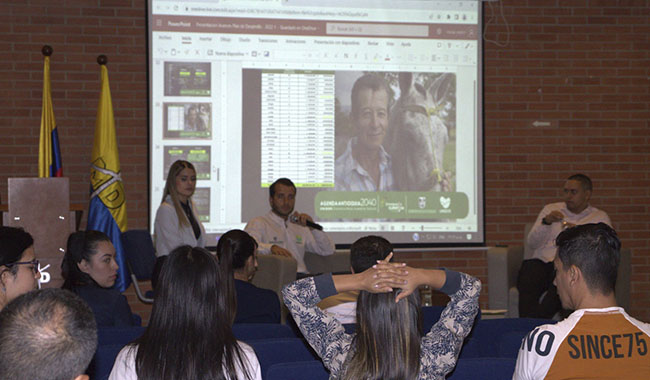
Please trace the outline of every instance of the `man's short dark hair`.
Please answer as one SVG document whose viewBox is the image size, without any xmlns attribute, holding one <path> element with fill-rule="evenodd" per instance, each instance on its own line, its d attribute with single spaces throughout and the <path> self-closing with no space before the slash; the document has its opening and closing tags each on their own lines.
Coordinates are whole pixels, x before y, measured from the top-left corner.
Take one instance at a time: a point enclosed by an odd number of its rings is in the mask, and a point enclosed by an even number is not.
<svg viewBox="0 0 650 380">
<path fill-rule="evenodd" d="M 273 182 L 269 188 L 270 197 L 273 198 L 275 194 L 275 188 L 276 184 L 280 184 L 286 186 L 291 187 L 294 189 L 294 193 L 296 193 L 297 192 L 295 184 L 289 179 L 287 178 L 280 178 Z"/>
<path fill-rule="evenodd" d="M 577 174 L 572 175 L 566 179 L 568 180 L 572 180 L 580 182 L 581 186 L 582 186 L 583 190 L 588 191 L 586 190 L 592 191 L 592 182 L 590 178 L 586 175 L 579 173 Z"/>
<path fill-rule="evenodd" d="M 391 243 L 383 237 L 371 235 L 360 238 L 351 245 L 350 250 L 350 260 L 352 269 L 356 273 L 361 273 L 376 264 L 377 260 L 383 260 L 393 251 L 393 247 Z"/>
<path fill-rule="evenodd" d="M 68 290 L 51 288 L 42 290 L 37 290 L 21 295 L 8 304 L 0 313 L 0 379 L 61 380 L 70 380 L 84 373 L 95 352 L 97 344 L 97 332 L 95 320 L 91 309 L 81 298 Z"/>
<path fill-rule="evenodd" d="M 565 270 L 574 265 L 580 269 L 590 290 L 599 292 L 606 295 L 614 291 L 617 277 L 617 273 L 620 260 L 620 248 L 621 244 L 614 229 L 606 224 L 602 223 L 579 225 L 565 230 L 556 237 L 556 244 L 558 248 L 558 256 Z"/>
<path fill-rule="evenodd" d="M 355 81 L 351 93 L 351 116 L 354 118 L 358 109 L 358 95 L 362 90 L 369 89 L 373 92 L 376 92 L 381 90 L 385 91 L 388 96 L 387 110 L 390 110 L 392 95 L 392 91 L 386 82 L 384 78 L 376 74 L 369 73 L 362 76 Z"/>
</svg>

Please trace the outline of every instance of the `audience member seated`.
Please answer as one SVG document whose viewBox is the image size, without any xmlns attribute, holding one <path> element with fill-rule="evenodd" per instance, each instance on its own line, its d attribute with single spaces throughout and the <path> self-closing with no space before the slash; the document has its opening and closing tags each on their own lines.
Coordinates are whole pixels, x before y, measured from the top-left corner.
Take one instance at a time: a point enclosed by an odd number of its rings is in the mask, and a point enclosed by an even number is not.
<svg viewBox="0 0 650 380">
<path fill-rule="evenodd" d="M 393 250 L 392 244 L 381 236 L 367 236 L 359 239 L 352 244 L 350 248 L 350 265 L 352 273 L 360 273 L 370 268 L 377 263 L 378 260 L 384 260 Z M 352 324 L 356 323 L 356 310 L 358 291 L 352 291 L 350 292 L 343 292 L 323 299 L 318 305 L 320 308 L 333 316 L 343 324 Z"/>
<path fill-rule="evenodd" d="M 98 327 L 120 327 L 136 325 L 135 320 L 127 301 L 126 297 L 113 287 L 117 278 L 118 265 L 115 259 L 115 249 L 107 235 L 98 231 L 89 230 L 75 232 L 70 235 L 67 242 L 67 248 L 61 264 L 62 275 L 65 280 L 62 288 L 70 290 L 80 296 L 93 310 Z"/>
<path fill-rule="evenodd" d="M 390 263 L 391 254 L 382 262 L 362 273 L 334 276 L 328 274 L 302 279 L 285 286 L 283 290 L 284 300 L 304 336 L 323 361 L 333 378 L 350 379 L 419 379 L 442 378 L 454 368 L 463 340 L 469 333 L 478 310 L 478 299 L 481 288 L 480 280 L 468 275 L 448 270 L 431 270 L 407 267 L 403 264 Z M 351 290 L 360 291 L 357 303 L 357 320 L 356 335 L 346 334 L 340 322 L 316 306 L 323 298 L 337 293 Z M 450 301 L 443 312 L 440 319 L 424 337 L 420 335 L 418 324 L 421 307 L 417 288 L 422 285 L 426 285 L 450 295 Z"/>
<path fill-rule="evenodd" d="M 38 262 L 35 258 L 32 236 L 21 228 L 9 227 L 0 227 L 0 284 L 1 288 L 0 295 L 0 309 L 15 298 L 36 288 L 41 274 L 38 270 Z"/>
<path fill-rule="evenodd" d="M 575 311 L 565 319 L 553 325 L 543 325 L 535 329 L 524 338 L 520 347 L 513 379 L 650 379 L 650 324 L 641 322 L 629 316 L 623 308 L 617 306 L 614 290 L 620 258 L 620 242 L 614 230 L 604 223 L 575 226 L 560 233 L 556 240 L 557 254 L 554 260 L 556 275 L 554 280 L 563 308 Z"/>
<path fill-rule="evenodd" d="M 237 305 L 235 323 L 280 323 L 281 316 L 279 298 L 273 290 L 259 288 L 250 283 L 257 269 L 257 261 L 256 257 L 257 243 L 250 235 L 241 230 L 230 230 L 220 237 L 217 247 L 217 253 L 220 266 L 224 272 L 233 275 Z"/>
<path fill-rule="evenodd" d="M 233 280 L 224 276 L 215 257 L 201 247 L 180 246 L 171 252 L 161 270 L 159 283 L 155 294 L 151 317 L 147 328 L 142 336 L 121 350 L 108 380 L 141 379 L 166 379 L 191 380 L 199 378 L 210 379 L 240 379 L 261 380 L 260 365 L 252 348 L 245 343 L 237 341 L 232 332 L 232 323 L 235 313 L 235 297 L 227 283 Z"/>
<path fill-rule="evenodd" d="M 76 295 L 66 290 L 51 288 L 29 292 L 15 299 L 0 312 L 0 375 L 0 379 L 15 379 L 46 380 L 57 379 L 74 380 L 89 379 L 84 373 L 97 347 L 97 332 L 92 310 Z"/>
<path fill-rule="evenodd" d="M 527 237 L 527 247 L 517 280 L 517 288 L 519 292 L 519 317 L 540 318 L 551 318 L 561 310 L 560 300 L 553 282 L 554 276 L 553 261 L 556 255 L 555 239 L 563 229 L 577 225 L 602 222 L 611 225 L 608 215 L 603 211 L 588 204 L 592 194 L 592 181 L 585 174 L 576 174 L 567 178 L 564 184 L 564 201 L 546 205 L 539 214 Z"/>
</svg>

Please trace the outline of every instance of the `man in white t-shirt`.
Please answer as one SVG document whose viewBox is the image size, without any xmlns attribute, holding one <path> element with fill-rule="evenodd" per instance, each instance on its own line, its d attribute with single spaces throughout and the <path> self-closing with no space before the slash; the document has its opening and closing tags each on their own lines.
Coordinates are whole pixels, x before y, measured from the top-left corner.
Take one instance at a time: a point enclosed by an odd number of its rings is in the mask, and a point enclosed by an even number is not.
<svg viewBox="0 0 650 380">
<path fill-rule="evenodd" d="M 297 261 L 297 271 L 300 276 L 308 273 L 304 260 L 305 251 L 311 252 L 323 256 L 333 255 L 335 249 L 335 245 L 326 233 L 314 227 L 308 227 L 308 223 L 314 226 L 314 221 L 310 215 L 294 211 L 296 192 L 296 188 L 292 181 L 286 178 L 279 178 L 269 188 L 269 202 L 272 209 L 265 215 L 254 218 L 246 225 L 245 230 L 258 242 L 258 254 L 274 254 L 283 256 L 292 257 Z"/>
<path fill-rule="evenodd" d="M 592 183 L 589 177 L 583 174 L 576 174 L 569 177 L 564 184 L 564 201 L 546 205 L 539 214 L 527 237 L 526 243 L 527 247 L 525 256 L 518 276 L 517 287 L 519 291 L 519 317 L 552 318 L 560 309 L 560 302 L 555 288 L 552 284 L 554 276 L 553 261 L 556 255 L 555 239 L 564 229 L 577 225 L 602 222 L 611 226 L 611 221 L 605 212 L 589 205 L 589 201 L 592 194 Z"/>
</svg>

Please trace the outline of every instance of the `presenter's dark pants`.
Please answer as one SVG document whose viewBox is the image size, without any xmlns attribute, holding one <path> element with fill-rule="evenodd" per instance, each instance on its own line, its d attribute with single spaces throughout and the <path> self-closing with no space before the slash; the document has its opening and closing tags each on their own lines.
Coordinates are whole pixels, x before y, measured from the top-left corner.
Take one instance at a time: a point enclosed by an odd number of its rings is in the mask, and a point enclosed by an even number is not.
<svg viewBox="0 0 650 380">
<path fill-rule="evenodd" d="M 553 283 L 555 273 L 553 263 L 554 262 L 546 263 L 538 259 L 523 260 L 523 262 L 518 275 L 517 286 L 519 293 L 519 317 L 540 318 L 551 319 L 561 308 L 561 303 L 556 288 Z M 546 295 L 540 300 L 545 291 Z"/>
</svg>

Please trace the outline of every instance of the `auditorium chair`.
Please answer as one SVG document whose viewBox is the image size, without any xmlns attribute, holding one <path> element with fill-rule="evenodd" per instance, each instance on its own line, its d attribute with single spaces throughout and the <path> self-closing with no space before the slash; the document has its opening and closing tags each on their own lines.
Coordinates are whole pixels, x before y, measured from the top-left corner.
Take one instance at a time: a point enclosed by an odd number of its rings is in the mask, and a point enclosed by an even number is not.
<svg viewBox="0 0 650 380">
<path fill-rule="evenodd" d="M 268 369 L 274 364 L 280 363 L 317 361 L 320 362 L 320 358 L 317 355 L 305 340 L 298 338 L 282 338 L 280 339 L 250 340 L 246 342 L 253 347 L 259 361 L 261 369 L 262 378 L 266 379 Z"/>
<path fill-rule="evenodd" d="M 507 309 L 506 317 L 515 318 L 519 316 L 518 307 L 518 300 L 519 294 L 516 286 L 517 282 L 517 276 L 527 248 L 525 242 L 532 224 L 526 224 L 523 239 L 523 245 L 489 247 L 487 252 L 488 268 L 488 303 L 490 309 Z M 631 250 L 624 247 L 621 251 L 621 259 L 619 267 L 616 288 L 616 298 L 619 306 L 629 310 L 630 302 L 631 274 Z"/>
<path fill-rule="evenodd" d="M 153 292 L 151 291 L 144 293 L 139 286 L 139 281 L 150 281 L 156 259 L 154 247 L 151 236 L 148 230 L 129 230 L 121 234 L 122 242 L 125 253 L 125 260 L 138 298 L 141 302 L 149 304 L 153 303 Z"/>
<path fill-rule="evenodd" d="M 268 339 L 295 338 L 300 338 L 301 335 L 297 336 L 292 329 L 292 328 L 284 324 L 249 323 L 245 324 L 233 324 L 233 335 L 239 340 L 246 341 Z"/>
<path fill-rule="evenodd" d="M 328 380 L 330 375 L 329 373 L 321 361 L 312 360 L 312 361 L 297 362 L 281 363 L 277 363 L 270 366 L 267 371 L 264 380 Z"/>
<path fill-rule="evenodd" d="M 485 380 L 500 380 L 511 379 L 515 369 L 516 359 L 510 358 L 474 358 L 472 359 L 459 359 L 454 370 L 445 378 L 449 380 L 474 380 L 478 379 Z"/>
<path fill-rule="evenodd" d="M 255 286 L 275 291 L 282 300 L 281 292 L 282 287 L 296 279 L 297 265 L 295 259 L 276 255 L 257 255 L 258 269 L 252 281 Z M 304 259 L 306 266 L 310 273 L 316 274 L 333 272 L 334 273 L 349 273 L 350 267 L 349 250 L 336 250 L 334 254 L 329 256 L 320 256 L 306 251 Z"/>
</svg>

